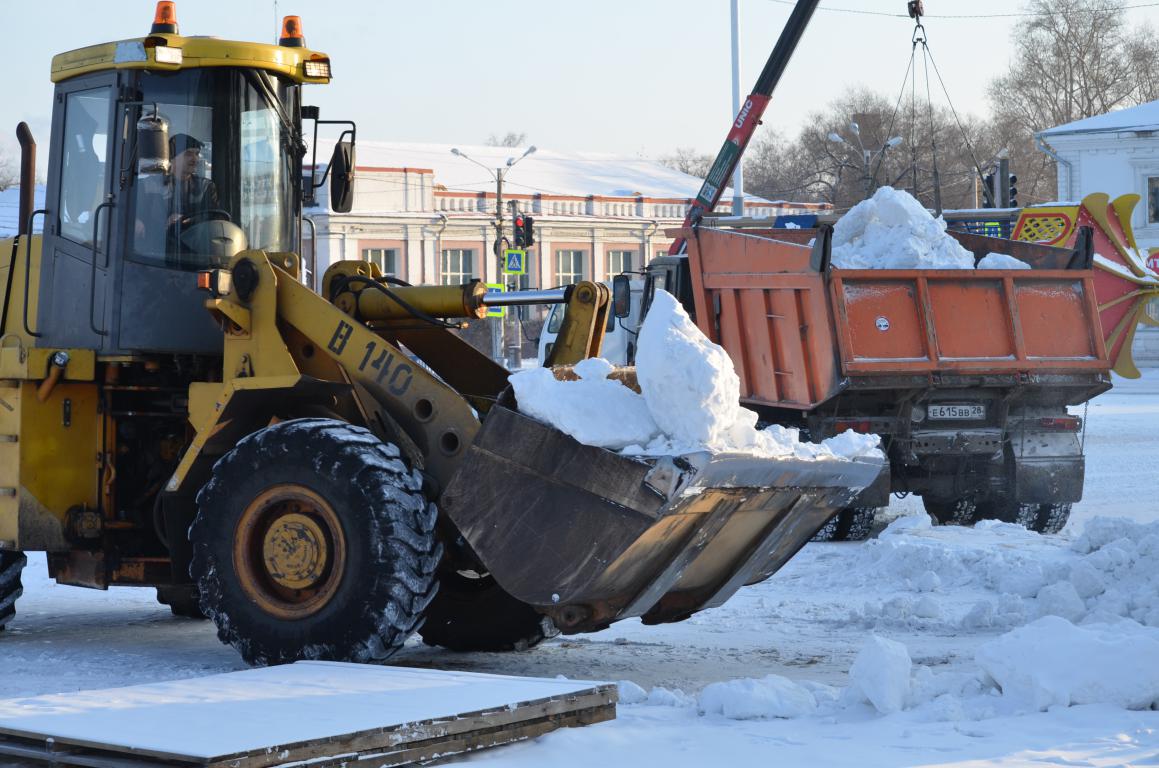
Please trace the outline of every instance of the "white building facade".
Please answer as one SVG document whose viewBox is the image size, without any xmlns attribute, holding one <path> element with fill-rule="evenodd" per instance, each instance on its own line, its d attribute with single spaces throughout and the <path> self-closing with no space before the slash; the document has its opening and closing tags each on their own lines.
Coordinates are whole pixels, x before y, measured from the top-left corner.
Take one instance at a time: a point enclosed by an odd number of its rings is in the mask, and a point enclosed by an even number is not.
<svg viewBox="0 0 1159 768">
<path fill-rule="evenodd" d="M 1052 128 L 1037 134 L 1040 148 L 1056 160 L 1058 168 L 1058 200 L 1079 201 L 1089 194 L 1103 191 L 1112 198 L 1131 193 L 1140 194 L 1141 200 L 1134 211 L 1131 223 L 1140 249 L 1146 252 L 1159 253 L 1159 100 L 1093 117 Z M 1159 365 L 1159 328 L 1140 327 L 1136 334 L 1135 359 L 1140 364 Z M 1153 301 L 1147 310 L 1150 315 L 1159 320 L 1159 305 Z"/>
<path fill-rule="evenodd" d="M 504 282 L 498 258 L 494 255 L 497 172 L 504 176 L 502 196 L 506 237 L 511 240 L 514 211 L 534 217 L 535 244 L 528 250 L 527 275 L 520 279 L 520 288 L 544 288 L 587 280 L 605 280 L 623 272 L 638 271 L 657 255 L 665 254 L 672 241 L 664 231 L 680 225 L 702 181 L 649 161 L 590 153 L 568 153 L 540 150 L 518 160 L 526 148 L 462 147 L 456 156 L 449 145 L 358 142 L 353 211 L 343 214 L 330 212 L 325 187 L 318 190 L 318 205 L 305 211 L 316 233 L 318 277 L 335 260 L 374 260 L 385 273 L 414 284 L 457 284 L 475 279 L 490 283 Z M 766 217 L 819 213 L 828 206 L 746 199 L 745 216 Z M 304 232 L 304 250 L 310 254 L 311 227 Z M 720 210 L 730 209 L 731 197 L 722 202 Z"/>
</svg>

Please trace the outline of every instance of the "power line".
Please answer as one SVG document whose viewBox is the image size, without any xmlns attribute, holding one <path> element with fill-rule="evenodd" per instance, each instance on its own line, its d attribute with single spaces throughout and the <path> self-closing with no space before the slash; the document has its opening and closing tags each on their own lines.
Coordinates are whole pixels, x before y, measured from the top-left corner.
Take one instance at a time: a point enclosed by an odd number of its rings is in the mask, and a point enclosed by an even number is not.
<svg viewBox="0 0 1159 768">
<path fill-rule="evenodd" d="M 955 19 L 959 20 L 974 19 L 1013 18 L 1046 17 L 1054 14 L 1047 12 L 1014 12 L 1010 13 L 966 14 L 925 14 L 922 18 L 931 19 Z M 895 13 L 848 8 L 820 6 L 816 10 L 839 13 L 908 19 L 909 15 L 902 13 Z M 1074 11 L 1069 13 L 1085 13 L 1092 14 L 1148 8 L 1159 7 L 1159 2 L 1154 2 L 1124 6 L 1114 6 L 1095 9 Z M 771 3 L 790 6 L 796 6 L 795 0 L 766 0 Z"/>
</svg>

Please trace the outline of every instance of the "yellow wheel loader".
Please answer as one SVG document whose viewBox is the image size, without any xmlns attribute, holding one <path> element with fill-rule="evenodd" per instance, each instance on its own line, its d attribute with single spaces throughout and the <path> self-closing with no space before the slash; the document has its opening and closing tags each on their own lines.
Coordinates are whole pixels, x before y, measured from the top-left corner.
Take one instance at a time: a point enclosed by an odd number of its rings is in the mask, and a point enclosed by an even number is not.
<svg viewBox="0 0 1159 768">
<path fill-rule="evenodd" d="M 460 339 L 455 321 L 484 316 L 489 303 L 567 303 L 567 318 L 550 362 L 562 366 L 598 352 L 612 299 L 606 286 L 584 283 L 564 290 L 488 296 L 480 282 L 454 287 L 411 286 L 386 278 L 369 262 L 339 262 L 326 271 L 318 293 L 300 255 L 303 191 L 303 122 L 319 116 L 302 102 L 302 85 L 330 81 L 330 58 L 305 47 L 297 17 L 288 17 L 279 46 L 179 36 L 172 3 L 161 2 L 150 35 L 63 53 L 52 61 L 55 92 L 45 208 L 31 211 L 35 143 L 22 125 L 21 232 L 1 245 L 0 386 L 0 627 L 12 619 L 26 551 L 45 551 L 50 576 L 60 583 L 102 589 L 112 585 L 152 587 L 175 614 L 213 619 L 220 638 L 258 665 L 300 659 L 381 660 L 417 630 L 428 643 L 462 650 L 527 648 L 554 631 L 587 632 L 631 616 L 653 623 L 681 620 L 774 573 L 840 508 L 882 472 L 882 461 L 811 462 L 701 453 L 653 458 L 629 457 L 586 445 L 520 413 L 503 369 Z M 354 170 L 352 125 L 329 163 L 331 207 L 349 211 Z M 618 378 L 634 387 L 631 370 Z"/>
</svg>

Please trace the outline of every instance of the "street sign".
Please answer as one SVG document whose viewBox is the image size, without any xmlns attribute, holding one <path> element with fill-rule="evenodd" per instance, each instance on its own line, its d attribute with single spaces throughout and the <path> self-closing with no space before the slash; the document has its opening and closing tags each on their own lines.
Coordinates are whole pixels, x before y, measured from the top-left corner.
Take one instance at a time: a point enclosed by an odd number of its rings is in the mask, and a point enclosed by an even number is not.
<svg viewBox="0 0 1159 768">
<path fill-rule="evenodd" d="M 487 307 L 486 317 L 496 317 L 500 318 L 505 317 L 506 307 L 501 306 L 497 307 Z M 505 292 L 505 288 L 503 284 L 497 283 L 486 283 L 487 293 L 501 293 Z"/>
<path fill-rule="evenodd" d="M 504 272 L 507 274 L 521 275 L 526 274 L 526 251 L 519 249 L 506 249 L 504 252 Z"/>
</svg>

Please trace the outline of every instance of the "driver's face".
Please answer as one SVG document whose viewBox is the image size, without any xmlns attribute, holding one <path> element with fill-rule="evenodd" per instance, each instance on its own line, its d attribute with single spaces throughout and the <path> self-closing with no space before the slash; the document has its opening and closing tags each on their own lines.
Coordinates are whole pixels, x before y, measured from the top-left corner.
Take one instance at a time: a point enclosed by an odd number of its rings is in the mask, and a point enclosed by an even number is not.
<svg viewBox="0 0 1159 768">
<path fill-rule="evenodd" d="M 174 172 L 176 177 L 180 179 L 186 179 L 192 176 L 199 163 L 200 155 L 200 149 L 190 148 L 178 154 L 175 159 L 174 164 Z"/>
</svg>

